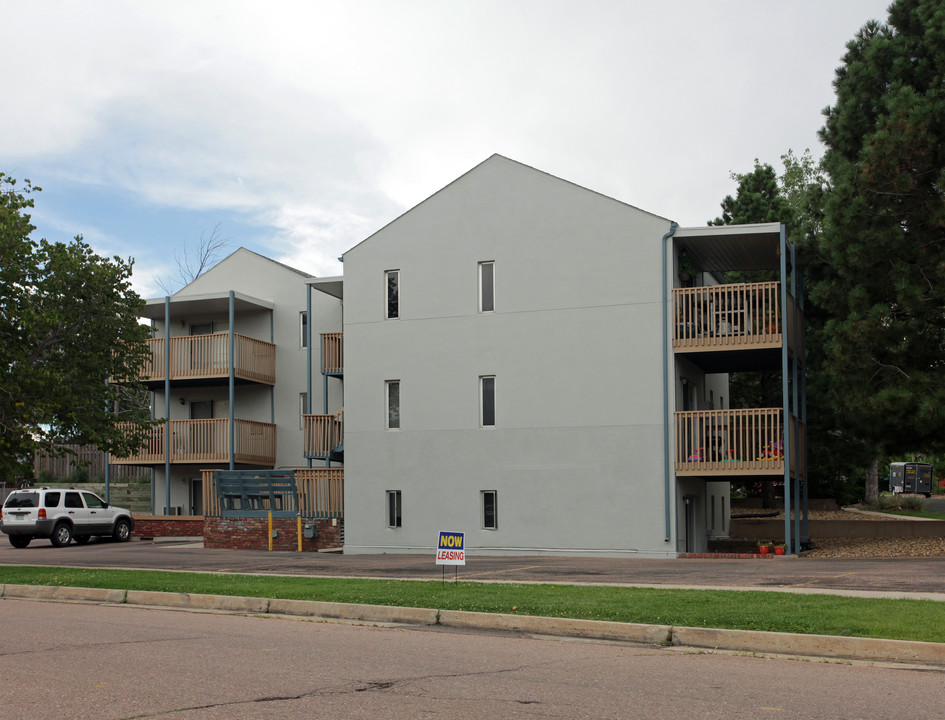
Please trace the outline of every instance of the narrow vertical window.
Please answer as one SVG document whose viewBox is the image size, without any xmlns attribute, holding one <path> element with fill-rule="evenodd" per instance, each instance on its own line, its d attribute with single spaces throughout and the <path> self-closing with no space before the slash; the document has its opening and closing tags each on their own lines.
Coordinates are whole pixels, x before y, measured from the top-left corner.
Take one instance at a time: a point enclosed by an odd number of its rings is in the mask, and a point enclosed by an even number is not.
<svg viewBox="0 0 945 720">
<path fill-rule="evenodd" d="M 394 319 L 399 318 L 399 270 L 392 270 L 385 273 L 386 287 L 386 315 L 387 319 Z"/>
<path fill-rule="evenodd" d="M 399 390 L 400 380 L 390 380 L 386 382 L 387 410 L 387 429 L 400 429 L 400 395 Z"/>
<path fill-rule="evenodd" d="M 482 527 L 485 529 L 497 529 L 497 492 L 493 490 L 481 491 L 482 517 Z"/>
<path fill-rule="evenodd" d="M 401 491 L 397 490 L 386 490 L 387 502 L 387 527 L 392 528 L 402 527 Z"/>
<path fill-rule="evenodd" d="M 495 308 L 494 295 L 494 261 L 479 262 L 479 312 L 493 312 Z"/>
<path fill-rule="evenodd" d="M 308 313 L 304 311 L 300 313 L 300 348 L 308 348 Z"/>
<path fill-rule="evenodd" d="M 306 391 L 299 394 L 299 410 L 300 414 L 299 419 L 299 425 L 300 429 L 304 429 L 304 417 L 308 412 L 308 396 Z"/>
<path fill-rule="evenodd" d="M 495 425 L 495 376 L 482 376 L 480 379 L 480 393 L 481 427 L 491 427 Z"/>
</svg>

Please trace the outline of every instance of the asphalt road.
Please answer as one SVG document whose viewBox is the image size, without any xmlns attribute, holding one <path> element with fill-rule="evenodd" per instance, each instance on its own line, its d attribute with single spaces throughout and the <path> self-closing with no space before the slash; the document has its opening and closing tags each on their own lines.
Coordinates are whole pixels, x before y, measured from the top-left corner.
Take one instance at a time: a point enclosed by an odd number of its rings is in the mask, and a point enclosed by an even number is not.
<svg viewBox="0 0 945 720">
<path fill-rule="evenodd" d="M 466 566 L 457 569 L 460 580 L 749 587 L 814 588 L 850 590 L 945 593 L 945 558 L 820 559 L 777 556 L 766 560 L 698 559 L 651 560 L 571 557 L 468 557 Z M 36 540 L 26 549 L 14 549 L 0 537 L 0 564 L 160 569 L 214 572 L 267 573 L 296 575 L 439 579 L 443 568 L 435 566 L 434 554 L 398 555 L 355 555 L 203 549 L 199 544 L 154 543 L 149 541 L 119 543 L 94 541 L 83 547 L 53 548 L 47 541 Z"/>
<path fill-rule="evenodd" d="M 830 662 L 807 662 L 597 641 L 557 639 L 510 633 L 468 633 L 421 627 L 380 627 L 289 618 L 179 612 L 139 607 L 1 600 L 0 608 L 0 720 L 42 717 L 106 720 L 121 718 L 172 718 L 176 720 L 231 720 L 235 718 L 475 718 L 660 718 L 693 717 L 724 720 L 779 718 L 938 718 L 945 703 L 945 674 L 940 670 Z"/>
</svg>

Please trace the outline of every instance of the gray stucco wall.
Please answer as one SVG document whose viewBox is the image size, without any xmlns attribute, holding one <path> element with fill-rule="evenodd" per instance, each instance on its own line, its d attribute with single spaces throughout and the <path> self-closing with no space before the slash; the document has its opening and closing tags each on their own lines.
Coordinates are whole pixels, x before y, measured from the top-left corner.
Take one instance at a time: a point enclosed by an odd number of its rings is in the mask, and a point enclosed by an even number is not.
<svg viewBox="0 0 945 720">
<path fill-rule="evenodd" d="M 660 556 L 675 553 L 675 539 L 665 542 L 662 440 L 660 241 L 670 222 L 496 155 L 345 254 L 345 474 L 346 552 L 432 551 L 439 530 L 465 530 L 471 552 L 563 552 Z M 495 261 L 495 313 L 477 312 L 479 261 Z M 479 376 L 496 376 L 496 427 L 479 428 Z M 385 380 L 401 381 L 401 429 L 386 431 Z M 385 320 L 385 270 L 400 270 L 400 320 Z M 482 530 L 480 493 L 484 489 L 498 492 L 498 529 Z M 386 527 L 385 490 L 402 491 L 403 526 L 393 529 Z"/>
</svg>

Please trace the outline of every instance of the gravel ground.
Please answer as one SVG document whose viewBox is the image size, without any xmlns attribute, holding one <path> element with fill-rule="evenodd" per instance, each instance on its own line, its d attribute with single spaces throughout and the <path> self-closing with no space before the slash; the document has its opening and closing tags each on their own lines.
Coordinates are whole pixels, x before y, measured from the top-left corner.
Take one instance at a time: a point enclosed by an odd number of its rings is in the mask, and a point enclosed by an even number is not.
<svg viewBox="0 0 945 720">
<path fill-rule="evenodd" d="M 870 558 L 885 557 L 930 557 L 945 556 L 945 537 L 889 537 L 872 539 L 856 538 L 839 538 L 815 540 L 815 546 L 808 556 L 825 558 L 856 557 Z M 810 511 L 809 515 L 810 519 L 838 520 L 854 520 L 866 522 L 878 520 L 900 520 L 904 522 L 911 522 L 907 517 L 895 515 L 865 514 L 842 510 L 838 511 Z M 784 517 L 782 512 L 780 518 Z"/>
</svg>

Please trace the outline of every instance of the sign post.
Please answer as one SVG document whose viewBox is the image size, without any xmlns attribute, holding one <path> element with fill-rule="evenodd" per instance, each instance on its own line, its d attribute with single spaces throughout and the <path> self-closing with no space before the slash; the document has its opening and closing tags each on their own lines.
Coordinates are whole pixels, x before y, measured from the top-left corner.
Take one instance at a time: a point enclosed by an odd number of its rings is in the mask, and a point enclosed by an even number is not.
<svg viewBox="0 0 945 720">
<path fill-rule="evenodd" d="M 440 531 L 437 549 L 436 564 L 443 566 L 443 580 L 445 583 L 445 566 L 450 565 L 454 566 L 454 580 L 458 572 L 457 567 L 465 564 L 464 532 L 460 532 Z"/>
</svg>

